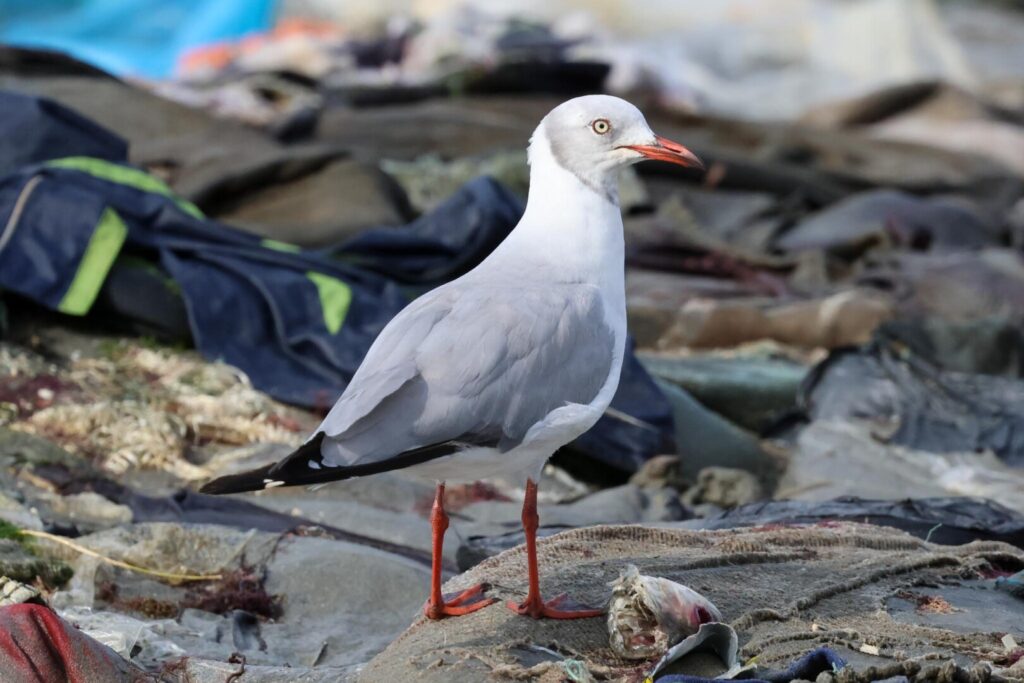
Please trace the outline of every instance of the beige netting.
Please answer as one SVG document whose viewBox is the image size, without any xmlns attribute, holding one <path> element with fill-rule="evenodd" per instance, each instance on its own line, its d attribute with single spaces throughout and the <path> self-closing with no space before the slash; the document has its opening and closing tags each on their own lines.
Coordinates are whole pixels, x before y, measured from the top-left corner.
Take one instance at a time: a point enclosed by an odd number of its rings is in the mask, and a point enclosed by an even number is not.
<svg viewBox="0 0 1024 683">
<path fill-rule="evenodd" d="M 829 526 L 703 532 L 623 526 L 595 527 L 564 532 L 539 542 L 542 590 L 548 598 L 564 591 L 589 604 L 603 604 L 610 592 L 607 585 L 630 562 L 646 574 L 666 577 L 694 588 L 715 603 L 740 636 L 741 660 L 755 659 L 761 665 L 780 669 L 816 646 L 830 645 L 851 663 L 836 679 L 853 682 L 909 673 L 918 680 L 989 680 L 991 669 L 1012 677 L 1018 668 L 1006 669 L 1014 660 L 1002 638 L 1009 629 L 1000 620 L 1024 629 L 1024 607 L 1017 604 L 1016 619 L 1009 612 L 1017 598 L 991 590 L 984 577 L 1024 567 L 1024 553 L 1004 543 L 980 542 L 955 547 L 930 544 L 894 530 L 858 524 L 837 524 Z M 609 649 L 605 620 L 542 621 L 516 616 L 500 603 L 466 616 L 433 623 L 421 618 L 364 669 L 361 681 L 606 680 L 640 681 L 652 663 L 620 660 Z M 454 591 L 482 581 L 492 584 L 491 593 L 503 599 L 521 598 L 525 589 L 525 556 L 522 545 L 486 561 L 446 584 L 444 591 Z M 931 586 L 976 592 L 977 611 L 952 606 L 950 613 L 897 612 L 892 603 Z M 1006 600 L 991 613 L 1005 617 L 989 618 L 984 599 Z"/>
</svg>

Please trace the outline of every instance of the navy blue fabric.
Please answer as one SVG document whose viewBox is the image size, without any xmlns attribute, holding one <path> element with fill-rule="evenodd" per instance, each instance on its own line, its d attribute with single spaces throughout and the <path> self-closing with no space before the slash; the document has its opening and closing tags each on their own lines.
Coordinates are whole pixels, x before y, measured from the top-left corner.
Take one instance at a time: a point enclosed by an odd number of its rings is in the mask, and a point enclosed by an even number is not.
<svg viewBox="0 0 1024 683">
<path fill-rule="evenodd" d="M 67 185 L 48 175 L 41 175 L 29 186 L 34 174 L 28 173 L 9 177 L 0 183 L 0 233 L 6 233 L 6 245 L 0 252 L 0 287 L 27 296 L 52 309 L 56 309 L 76 274 L 81 257 L 106 206 L 102 197 L 83 188 Z M 21 218 L 7 230 L 9 219 L 18 202 L 21 197 Z M 32 229 L 19 229 L 24 225 L 30 225 Z"/>
<path fill-rule="evenodd" d="M 435 210 L 404 227 L 386 227 L 367 230 L 336 247 L 324 249 L 322 253 L 380 273 L 393 280 L 429 289 L 455 278 L 472 269 L 498 245 L 518 222 L 524 208 L 519 198 L 497 182 L 470 182 Z"/>
<path fill-rule="evenodd" d="M 750 679 L 740 679 L 746 683 L 788 683 L 794 680 L 815 680 L 820 673 L 836 671 L 846 665 L 846 661 L 830 648 L 820 647 L 806 654 L 784 670 L 763 674 L 762 678 Z M 674 674 L 657 678 L 657 683 L 710 683 L 716 679 L 684 675 Z"/>
<path fill-rule="evenodd" d="M 128 148 L 125 140 L 74 111 L 50 100 L 7 91 L 0 91 L 0 152 L 0 176 L 15 171 L 24 165 L 57 158 L 73 156 L 89 156 L 112 161 L 126 161 Z"/>
<path fill-rule="evenodd" d="M 311 254 L 281 252 L 263 246 L 256 236 L 185 213 L 168 197 L 95 178 L 80 171 L 34 166 L 0 180 L 0 226 L 6 225 L 20 194 L 34 177 L 36 184 L 24 204 L 6 247 L 0 253 L 0 288 L 16 292 L 55 309 L 75 275 L 81 255 L 103 210 L 113 208 L 129 229 L 125 250 L 152 255 L 178 284 L 184 297 L 196 346 L 207 358 L 223 360 L 244 370 L 256 386 L 279 399 L 310 407 L 329 407 L 344 388 L 371 343 L 383 327 L 408 301 L 397 285 L 381 276 Z M 334 335 L 326 327 L 316 285 L 306 276 L 311 271 L 338 278 L 352 287 L 352 300 L 342 328 Z"/>
</svg>

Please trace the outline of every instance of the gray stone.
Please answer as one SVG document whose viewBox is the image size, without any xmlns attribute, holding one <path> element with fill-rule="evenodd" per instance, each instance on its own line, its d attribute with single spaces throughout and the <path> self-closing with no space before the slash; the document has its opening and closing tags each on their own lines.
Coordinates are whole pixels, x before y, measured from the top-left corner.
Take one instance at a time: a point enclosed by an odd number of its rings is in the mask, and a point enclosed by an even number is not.
<svg viewBox="0 0 1024 683">
<path fill-rule="evenodd" d="M 72 525 L 81 531 L 89 532 L 130 523 L 134 517 L 131 508 L 113 502 L 93 491 L 63 496 L 51 494 L 39 498 L 35 504 L 40 505 L 44 499 L 47 510 L 43 515 L 48 521 Z"/>
<path fill-rule="evenodd" d="M 275 543 L 276 535 L 213 525 L 184 525 L 166 522 L 125 525 L 76 538 L 77 543 L 103 555 L 138 566 L 165 572 L 193 574 L 215 574 L 227 569 L 237 568 L 241 562 L 259 563 L 269 556 Z M 53 554 L 74 560 L 79 555 L 76 551 L 53 545 Z"/>
<path fill-rule="evenodd" d="M 645 462 L 637 472 L 631 476 L 629 483 L 642 488 L 648 488 L 659 489 L 667 486 L 680 490 L 685 489 L 689 483 L 681 472 L 681 461 L 678 455 L 657 455 Z"/>
<path fill-rule="evenodd" d="M 43 526 L 39 515 L 26 507 L 13 498 L 0 491 L 0 519 L 21 529 L 42 530 Z"/>
<path fill-rule="evenodd" d="M 315 666 L 340 674 L 366 661 L 387 645 L 417 614 L 427 596 L 429 569 L 419 563 L 366 547 L 325 538 L 246 532 L 221 526 L 150 523 L 125 526 L 81 537 L 78 542 L 107 556 L 166 572 L 218 573 L 248 566 L 255 575 L 263 575 L 266 593 L 277 597 L 283 610 L 279 618 L 262 621 L 239 609 L 222 615 L 186 608 L 174 619 L 148 619 L 92 609 L 87 605 L 69 606 L 61 614 L 93 636 L 121 652 L 130 653 L 133 661 L 149 668 L 185 654 L 213 662 L 225 662 L 232 653 L 240 650 L 253 667 L 268 667 L 265 677 L 252 680 L 271 680 L 269 672 L 287 666 L 303 670 Z M 111 581 L 122 589 L 117 593 L 126 598 L 142 596 L 149 578 L 105 568 L 94 574 L 93 582 Z M 173 590 L 148 591 L 163 600 L 174 600 Z"/>
<path fill-rule="evenodd" d="M 430 572 L 420 564 L 372 549 L 333 540 L 313 538 L 295 538 L 283 541 L 267 567 L 266 589 L 269 593 L 284 596 L 284 614 L 280 623 L 264 627 L 264 637 L 270 642 L 278 638 L 292 641 L 299 656 L 289 663 L 296 665 L 344 666 L 364 662 L 387 645 L 417 615 L 427 596 Z"/>
<path fill-rule="evenodd" d="M 79 463 L 77 459 L 59 446 L 43 438 L 22 432 L 0 428 L 0 464 L 7 466 L 25 465 L 60 464 L 72 467 Z"/>
<path fill-rule="evenodd" d="M 9 539 L 0 539 L 0 575 L 23 583 L 32 584 L 38 579 L 50 586 L 59 586 L 65 583 L 72 575 L 72 570 L 68 565 L 61 561 L 38 556 L 27 549 L 17 541 Z"/>
<path fill-rule="evenodd" d="M 689 506 L 709 504 L 724 508 L 731 508 L 767 498 L 764 489 L 757 477 L 745 470 L 721 467 L 706 467 L 697 476 L 697 483 L 683 494 L 683 501 Z"/>
</svg>

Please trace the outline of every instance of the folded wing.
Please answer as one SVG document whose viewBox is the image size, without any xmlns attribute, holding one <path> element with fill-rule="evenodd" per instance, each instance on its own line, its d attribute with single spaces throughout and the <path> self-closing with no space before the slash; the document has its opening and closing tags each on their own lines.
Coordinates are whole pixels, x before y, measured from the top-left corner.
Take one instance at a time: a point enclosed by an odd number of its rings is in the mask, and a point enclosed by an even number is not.
<svg viewBox="0 0 1024 683">
<path fill-rule="evenodd" d="M 598 288 L 574 283 L 516 289 L 483 284 L 465 278 L 429 292 L 402 311 L 380 334 L 344 393 L 307 444 L 281 462 L 251 475 L 287 485 L 336 480 L 400 468 L 452 453 L 468 445 L 487 445 L 506 452 L 520 443 L 530 428 L 552 411 L 569 403 L 590 404 L 604 385 L 613 362 L 615 337 L 606 320 Z"/>
</svg>

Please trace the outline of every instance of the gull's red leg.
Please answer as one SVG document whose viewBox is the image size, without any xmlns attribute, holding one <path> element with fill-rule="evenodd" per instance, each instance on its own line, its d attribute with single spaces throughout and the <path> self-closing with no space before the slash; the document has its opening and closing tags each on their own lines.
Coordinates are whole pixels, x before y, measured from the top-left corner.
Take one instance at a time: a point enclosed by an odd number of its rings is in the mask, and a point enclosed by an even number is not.
<svg viewBox="0 0 1024 683">
<path fill-rule="evenodd" d="M 431 595 L 423 611 L 429 619 L 438 619 L 448 616 L 458 616 L 473 612 L 496 602 L 496 598 L 486 598 L 482 595 L 489 587 L 485 584 L 478 584 L 456 594 L 445 596 L 441 594 L 441 571 L 443 540 L 445 532 L 448 527 L 449 519 L 444 509 L 444 483 L 438 483 L 430 516 L 432 531 L 432 568 Z"/>
<path fill-rule="evenodd" d="M 604 614 L 604 610 L 571 605 L 564 593 L 546 602 L 540 598 L 539 579 L 536 551 L 536 533 L 539 523 L 536 504 L 537 494 L 537 484 L 531 479 L 527 479 L 526 492 L 522 513 L 522 522 L 524 528 L 528 567 L 528 595 L 522 603 L 509 602 L 508 607 L 517 613 L 535 618 L 570 619 L 596 617 Z M 566 609 L 558 609 L 564 605 Z"/>
</svg>

